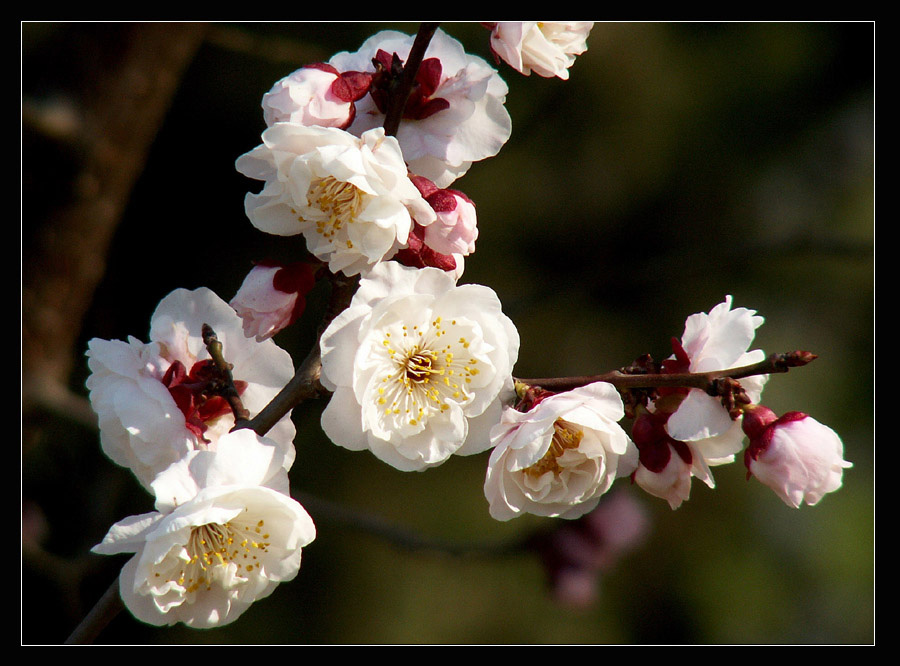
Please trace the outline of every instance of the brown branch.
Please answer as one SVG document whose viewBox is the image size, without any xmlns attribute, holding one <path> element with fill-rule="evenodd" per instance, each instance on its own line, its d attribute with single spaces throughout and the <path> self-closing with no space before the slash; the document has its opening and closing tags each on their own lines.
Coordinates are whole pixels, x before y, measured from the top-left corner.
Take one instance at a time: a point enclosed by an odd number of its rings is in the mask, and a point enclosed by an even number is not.
<svg viewBox="0 0 900 666">
<path fill-rule="evenodd" d="M 517 382 L 557 392 L 570 390 L 596 382 L 607 382 L 622 390 L 643 388 L 675 387 L 700 389 L 712 395 L 718 395 L 717 381 L 727 378 L 738 380 L 745 377 L 788 372 L 790 368 L 803 366 L 818 357 L 814 354 L 802 350 L 783 354 L 773 354 L 761 362 L 736 368 L 698 373 L 666 373 L 628 374 L 618 371 L 598 375 L 586 376 L 525 379 L 516 379 Z"/>
<path fill-rule="evenodd" d="M 438 23 L 424 23 L 421 24 L 404 66 L 402 74 L 390 91 L 390 100 L 383 125 L 386 135 L 395 136 L 399 128 L 405 108 L 414 84 L 417 73 L 429 44 L 439 25 Z"/>
<path fill-rule="evenodd" d="M 227 401 L 235 417 L 235 427 L 242 427 L 250 418 L 249 412 L 244 406 L 234 382 L 232 373 L 233 365 L 225 360 L 223 353 L 223 346 L 212 327 L 203 322 L 201 330 L 202 339 L 217 370 L 217 379 L 220 384 L 215 387 L 215 393 Z"/>
<path fill-rule="evenodd" d="M 331 274 L 330 279 L 332 289 L 328 307 L 320 324 L 316 343 L 296 371 L 293 378 L 257 416 L 239 427 L 250 427 L 261 437 L 295 407 L 304 401 L 323 397 L 329 393 L 321 384 L 319 380 L 321 372 L 321 355 L 319 342 L 324 331 L 334 318 L 348 306 L 358 286 L 358 278 L 348 278 L 339 274 Z"/>
<path fill-rule="evenodd" d="M 67 644 L 91 644 L 102 631 L 124 608 L 119 592 L 119 580 L 118 577 L 64 643 Z"/>
</svg>

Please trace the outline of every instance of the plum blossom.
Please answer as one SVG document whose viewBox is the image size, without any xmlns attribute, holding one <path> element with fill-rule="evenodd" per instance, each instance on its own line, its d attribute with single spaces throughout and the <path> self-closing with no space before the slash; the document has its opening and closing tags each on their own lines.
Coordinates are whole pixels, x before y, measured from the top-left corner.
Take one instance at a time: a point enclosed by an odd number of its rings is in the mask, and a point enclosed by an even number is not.
<svg viewBox="0 0 900 666">
<path fill-rule="evenodd" d="M 632 437 L 639 451 L 639 464 L 632 477 L 634 482 L 644 490 L 652 495 L 667 500 L 672 509 L 678 508 L 682 502 L 689 499 L 691 487 L 691 478 L 696 474 L 708 482 L 712 481 L 711 475 L 707 474 L 702 455 L 690 444 L 673 439 L 664 429 L 669 414 L 663 411 L 652 412 L 642 411 L 635 419 L 632 430 Z"/>
<path fill-rule="evenodd" d="M 248 193 L 245 199 L 245 210 L 253 225 L 264 232 L 284 236 L 302 234 L 311 253 L 328 264 L 332 273 L 341 271 L 350 276 L 364 272 L 406 243 L 414 218 L 425 227 L 435 220 L 434 213 L 411 182 L 397 141 L 378 127 L 364 133 L 358 138 L 337 128 L 310 127 L 282 121 L 263 132 L 261 145 L 237 159 L 236 168 L 240 173 L 266 183 L 258 194 Z"/>
<path fill-rule="evenodd" d="M 616 478 L 631 474 L 637 465 L 638 451 L 618 423 L 624 415 L 623 403 L 617 390 L 608 383 L 599 382 L 547 397 L 525 413 L 509 407 L 504 410 L 500 423 L 491 430 L 492 449 L 484 487 L 492 518 L 505 521 L 526 513 L 571 519 L 580 517 L 596 507 L 602 495 L 609 490 Z"/>
<path fill-rule="evenodd" d="M 743 426 L 751 441 L 743 456 L 748 473 L 767 485 L 788 505 L 797 508 L 804 502 L 808 505 L 816 505 L 825 494 L 838 490 L 842 485 L 843 470 L 853 465 L 843 459 L 844 449 L 843 442 L 835 431 L 802 412 L 789 412 L 779 417 L 766 407 L 754 406 L 745 410 Z"/>
<path fill-rule="evenodd" d="M 352 450 L 370 450 L 378 458 L 403 471 L 421 470 L 441 464 L 452 454 L 469 455 L 489 448 L 489 428 L 499 420 L 503 400 L 513 397 L 511 371 L 518 354 L 519 336 L 513 324 L 503 313 L 495 291 L 480 285 L 457 285 L 452 275 L 435 268 L 413 269 L 389 260 L 374 267 L 362 281 L 348 308 L 334 319 L 321 338 L 323 386 L 334 393 L 322 416 L 322 428 L 334 443 Z"/>
<path fill-rule="evenodd" d="M 416 85 L 397 135 L 404 156 L 412 172 L 430 179 L 440 187 L 446 187 L 469 169 L 472 163 L 496 155 L 508 139 L 511 132 L 511 119 L 504 105 L 508 88 L 496 71 L 480 58 L 466 54 L 462 44 L 438 29 L 429 44 L 417 76 Z M 340 71 L 375 72 L 374 59 L 389 72 L 394 53 L 404 62 L 408 57 L 415 37 L 394 31 L 383 31 L 367 39 L 356 53 L 342 52 L 332 57 L 328 63 Z M 357 116 L 347 131 L 357 135 L 384 124 L 384 96 L 374 84 L 371 94 L 356 102 Z"/>
<path fill-rule="evenodd" d="M 152 485 L 156 498 L 156 511 L 128 518 L 114 525 L 100 544 L 91 549 L 98 554 L 135 553 L 121 571 L 119 582 L 121 599 L 137 619 L 158 626 L 182 623 L 199 629 L 220 626 L 236 620 L 254 601 L 270 595 L 278 583 L 293 579 L 299 571 L 302 548 L 315 540 L 315 526 L 304 508 L 287 494 L 288 482 L 281 447 L 245 428 L 223 436 L 216 451 L 194 451 L 159 474 Z"/>
<path fill-rule="evenodd" d="M 570 77 L 568 70 L 574 63 L 575 57 L 587 50 L 586 40 L 593 26 L 593 22 L 501 22 L 492 24 L 491 48 L 494 53 L 517 71 L 528 76 L 532 71 L 543 77 L 556 77 L 566 80 Z"/>
<path fill-rule="evenodd" d="M 332 66 L 322 63 L 318 63 L 301 68 L 281 79 L 263 97 L 262 106 L 267 127 L 279 122 L 291 122 L 308 126 L 334 127 L 344 129 L 349 126 L 355 116 L 355 102 L 367 93 L 371 80 L 371 75 L 357 72 L 340 73 Z"/>
<path fill-rule="evenodd" d="M 151 318 L 149 344 L 130 336 L 128 341 L 93 339 L 88 343 L 88 363 L 91 373 L 86 382 L 92 407 L 99 416 L 101 448 L 115 463 L 129 468 L 147 489 L 158 473 L 196 449 L 215 449 L 220 438 L 231 430 L 235 422 L 232 411 L 223 398 L 206 394 L 210 360 L 202 335 L 203 323 L 211 326 L 222 344 L 225 358 L 233 365 L 232 373 L 244 407 L 252 414 L 262 410 L 293 376 L 293 364 L 289 354 L 270 340 L 260 343 L 244 336 L 241 320 L 232 308 L 209 289 L 201 288 L 194 291 L 175 290 L 160 302 Z M 287 415 L 269 431 L 269 436 L 281 449 L 286 468 L 293 462 L 295 427 Z"/>
<path fill-rule="evenodd" d="M 242 320 L 244 333 L 248 337 L 254 337 L 261 342 L 271 337 L 296 321 L 305 309 L 306 301 L 305 296 L 315 285 L 315 267 L 305 262 L 295 262 L 286 266 L 275 263 L 260 262 L 249 272 L 237 293 L 230 303 Z"/>
<path fill-rule="evenodd" d="M 764 323 L 764 318 L 756 315 L 756 311 L 744 308 L 732 308 L 732 296 L 727 297 L 708 313 L 696 313 L 687 318 L 681 342 L 673 340 L 674 356 L 663 362 L 663 372 L 701 372 L 730 369 L 762 361 L 766 356 L 762 350 L 747 351 L 754 340 L 756 329 Z M 672 411 L 665 425 L 667 433 L 675 440 L 692 443 L 692 447 L 702 455 L 699 474 L 711 486 L 711 475 L 706 466 L 733 462 L 735 453 L 742 449 L 743 437 L 739 422 L 734 420 L 718 398 L 711 396 L 699 389 L 693 388 L 681 393 L 681 402 L 675 408 L 667 407 L 667 411 Z M 741 385 L 752 403 L 758 402 L 768 375 L 759 375 L 741 379 Z"/>
<path fill-rule="evenodd" d="M 426 178 L 414 176 L 412 180 L 425 199 L 435 212 L 437 220 L 424 228 L 423 242 L 435 252 L 445 255 L 460 255 L 467 256 L 475 251 L 475 241 L 478 237 L 477 220 L 474 202 L 463 193 L 457 190 L 439 188 Z"/>
<path fill-rule="evenodd" d="M 464 258 L 462 254 L 442 254 L 437 252 L 425 243 L 426 228 L 415 222 L 408 239 L 406 246 L 400 249 L 393 255 L 392 259 L 401 265 L 417 268 L 433 267 L 447 272 L 458 280 L 464 272 Z"/>
</svg>

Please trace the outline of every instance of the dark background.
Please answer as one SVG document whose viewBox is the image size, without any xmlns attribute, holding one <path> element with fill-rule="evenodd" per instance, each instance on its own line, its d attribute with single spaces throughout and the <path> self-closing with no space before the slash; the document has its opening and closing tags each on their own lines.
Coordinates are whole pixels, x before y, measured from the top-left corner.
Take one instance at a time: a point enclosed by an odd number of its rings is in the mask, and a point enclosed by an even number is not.
<svg viewBox="0 0 900 666">
<path fill-rule="evenodd" d="M 843 488 L 814 507 L 789 508 L 737 464 L 715 469 L 716 491 L 695 481 L 691 499 L 677 510 L 620 481 L 647 512 L 653 527 L 647 541 L 603 577 L 597 601 L 589 609 L 567 609 L 550 599 L 539 560 L 531 554 L 452 556 L 438 550 L 409 548 L 359 527 L 359 516 L 376 516 L 423 538 L 464 543 L 503 542 L 556 523 L 528 516 L 503 524 L 490 519 L 482 490 L 487 454 L 457 459 L 423 473 L 404 473 L 330 443 L 318 427 L 319 403 L 295 409 L 297 461 L 291 472 L 293 489 L 350 509 L 357 519 L 346 521 L 330 506 L 309 505 L 320 536 L 306 550 L 299 575 L 228 627 L 207 631 L 148 627 L 121 613 L 97 640 L 110 643 L 865 643 L 874 641 L 874 36 L 872 23 L 597 23 L 568 81 L 523 76 L 500 63 L 514 132 L 499 156 L 475 165 L 456 183 L 478 206 L 480 235 L 462 280 L 494 288 L 523 338 L 516 374 L 525 377 L 594 373 L 623 366 L 645 351 L 663 359 L 690 313 L 709 310 L 727 295 L 767 317 L 754 345 L 768 352 L 809 349 L 821 357 L 808 367 L 771 378 L 762 401 L 777 412 L 804 410 L 841 433 L 850 462 Z M 90 555 L 113 521 L 152 509 L 152 500 L 125 471 L 104 458 L 84 405 L 87 339 L 146 338 L 152 309 L 172 288 L 208 286 L 229 301 L 255 258 L 300 256 L 303 241 L 266 236 L 253 228 L 243 213 L 243 196 L 260 185 L 236 173 L 233 160 L 256 145 L 264 125 L 259 102 L 274 82 L 298 67 L 360 46 L 366 37 L 387 26 L 414 33 L 416 24 L 341 23 L 163 24 L 22 24 L 23 502 L 22 642 L 61 643 L 113 580 L 127 558 Z M 300 363 L 312 341 L 325 294 L 315 290 L 305 319 L 275 338 Z M 489 59 L 488 32 L 475 23 L 442 25 L 473 54 Z"/>
</svg>

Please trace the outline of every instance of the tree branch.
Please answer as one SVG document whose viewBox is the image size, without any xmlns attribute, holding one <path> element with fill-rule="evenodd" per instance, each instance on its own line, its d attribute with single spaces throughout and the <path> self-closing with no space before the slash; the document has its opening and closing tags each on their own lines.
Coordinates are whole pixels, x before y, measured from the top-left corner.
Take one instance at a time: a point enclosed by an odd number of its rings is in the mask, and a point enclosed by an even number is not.
<svg viewBox="0 0 900 666">
<path fill-rule="evenodd" d="M 399 128 L 406 105 L 413 87 L 419 68 L 432 38 L 440 23 L 424 23 L 421 24 L 404 66 L 402 74 L 397 83 L 390 91 L 390 100 L 383 125 L 386 135 L 395 136 Z"/>
<path fill-rule="evenodd" d="M 718 395 L 717 381 L 727 378 L 736 380 L 750 376 L 783 373 L 794 367 L 801 367 L 818 358 L 815 354 L 804 351 L 796 351 L 788 353 L 773 354 L 761 362 L 736 368 L 698 373 L 661 373 L 629 374 L 618 370 L 599 375 L 549 378 L 523 379 L 515 380 L 527 385 L 557 392 L 566 391 L 597 382 L 607 382 L 622 390 L 641 388 L 675 387 L 682 388 L 696 388 L 713 395 Z"/>
</svg>

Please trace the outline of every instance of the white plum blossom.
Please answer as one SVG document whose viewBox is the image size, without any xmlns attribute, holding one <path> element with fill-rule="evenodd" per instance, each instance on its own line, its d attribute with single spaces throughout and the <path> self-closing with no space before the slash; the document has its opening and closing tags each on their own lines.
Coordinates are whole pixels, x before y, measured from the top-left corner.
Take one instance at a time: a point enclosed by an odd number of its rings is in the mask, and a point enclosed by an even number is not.
<svg viewBox="0 0 900 666">
<path fill-rule="evenodd" d="M 353 86 L 334 68 L 325 64 L 315 64 L 298 69 L 280 80 L 263 96 L 262 106 L 267 127 L 279 122 L 291 122 L 308 126 L 334 127 L 344 129 L 351 123 L 355 115 L 354 101 L 367 92 L 371 76 L 364 76 L 359 86 Z"/>
<path fill-rule="evenodd" d="M 574 64 L 575 56 L 581 54 L 587 50 L 586 40 L 593 26 L 593 22 L 500 22 L 492 25 L 491 48 L 494 53 L 517 71 L 528 76 L 532 71 L 543 77 L 557 77 L 564 80 L 569 78 L 568 69 Z"/>
<path fill-rule="evenodd" d="M 180 622 L 199 629 L 224 625 L 237 619 L 253 602 L 269 595 L 279 583 L 294 579 L 300 566 L 302 548 L 315 540 L 315 526 L 304 508 L 287 494 L 288 480 L 280 447 L 245 428 L 221 437 L 217 451 L 194 451 L 162 472 L 151 485 L 156 495 L 156 511 L 128 518 L 114 525 L 100 544 L 91 549 L 98 554 L 135 553 L 121 571 L 119 582 L 120 595 L 127 608 L 139 620 L 159 626 Z"/>
<path fill-rule="evenodd" d="M 287 266 L 260 262 L 250 271 L 230 304 L 242 319 L 244 332 L 247 337 L 254 337 L 261 342 L 271 337 L 291 324 L 301 315 L 305 308 L 306 301 L 305 297 L 315 284 L 315 270 L 310 264 L 303 262 L 296 262 Z"/>
<path fill-rule="evenodd" d="M 511 132 L 511 119 L 504 106 L 508 88 L 497 72 L 482 59 L 466 53 L 462 45 L 441 30 L 437 29 L 427 49 L 417 77 L 417 86 L 408 104 L 397 135 L 404 157 L 413 173 L 430 179 L 440 187 L 446 187 L 468 170 L 472 163 L 496 155 L 508 139 Z M 328 63 L 340 71 L 374 72 L 373 58 L 387 65 L 395 53 L 405 63 L 415 37 L 394 31 L 383 31 L 367 39 L 356 53 L 342 52 L 332 57 Z M 385 118 L 382 99 L 374 88 L 372 93 L 356 102 L 357 116 L 347 130 L 358 135 L 374 127 L 382 126 Z"/>
<path fill-rule="evenodd" d="M 270 340 L 260 343 L 245 336 L 240 318 L 230 306 L 209 289 L 201 288 L 194 291 L 179 289 L 166 296 L 158 305 L 151 319 L 150 342 L 144 343 L 131 336 L 128 341 L 93 339 L 88 343 L 88 363 L 91 373 L 86 382 L 92 407 L 98 415 L 102 450 L 116 463 L 129 468 L 148 489 L 157 474 L 192 451 L 199 449 L 215 449 L 220 438 L 231 430 L 235 422 L 232 411 L 222 397 L 206 395 L 204 379 L 211 361 L 202 337 L 202 324 L 211 325 L 223 347 L 224 358 L 233 365 L 232 373 L 244 407 L 253 415 L 269 403 L 293 376 L 293 364 L 289 354 Z M 268 433 L 281 449 L 286 468 L 293 462 L 295 427 L 287 414 Z"/>
<path fill-rule="evenodd" d="M 546 397 L 525 413 L 512 408 L 504 409 L 501 422 L 491 430 L 492 450 L 484 487 L 492 518 L 505 521 L 526 513 L 571 519 L 580 517 L 596 507 L 602 495 L 608 491 L 616 479 L 631 474 L 637 465 L 638 451 L 618 423 L 625 415 L 621 396 L 611 384 L 598 382 L 580 388 Z"/>
<path fill-rule="evenodd" d="M 347 276 L 359 274 L 392 254 L 407 241 L 415 217 L 419 224 L 428 225 L 435 219 L 434 213 L 411 182 L 397 140 L 384 134 L 383 128 L 374 128 L 358 137 L 336 128 L 309 127 L 282 121 L 263 132 L 261 145 L 237 159 L 236 168 L 243 175 L 265 182 L 258 194 L 248 193 L 245 199 L 245 210 L 253 225 L 264 232 L 284 236 L 302 234 L 311 253 L 328 264 L 332 272 L 343 271 Z"/>
<path fill-rule="evenodd" d="M 670 443 L 666 443 L 668 458 L 661 469 L 657 471 L 643 464 L 639 465 L 635 471 L 633 477 L 635 483 L 648 493 L 666 500 L 672 509 L 676 509 L 690 497 L 691 481 L 693 474 L 692 460 L 685 461 L 682 455 L 683 451 L 676 448 Z"/>
<path fill-rule="evenodd" d="M 797 508 L 804 502 L 808 505 L 816 505 L 825 494 L 838 490 L 842 485 L 843 470 L 853 465 L 843 459 L 844 449 L 843 442 L 835 431 L 802 412 L 789 412 L 778 418 L 766 407 L 756 406 L 748 410 L 744 418 L 744 428 L 751 440 L 745 454 L 745 464 L 750 474 L 769 487 L 788 505 Z"/>
<path fill-rule="evenodd" d="M 376 457 L 403 471 L 421 470 L 441 464 L 452 454 L 470 455 L 488 449 L 490 427 L 500 420 L 502 401 L 513 396 L 511 371 L 518 354 L 519 336 L 513 324 L 503 313 L 495 291 L 480 285 L 458 285 L 450 274 L 435 268 L 412 269 L 389 260 L 378 265 L 362 279 L 349 307 L 334 319 L 321 338 L 323 386 L 334 393 L 322 416 L 322 428 L 334 443 L 352 450 L 371 450 Z"/>
<path fill-rule="evenodd" d="M 695 373 L 730 369 L 759 362 L 766 358 L 762 350 L 747 351 L 754 340 L 756 329 L 764 323 L 764 318 L 747 308 L 733 308 L 731 295 L 707 313 L 697 313 L 688 317 L 680 344 L 676 344 L 676 355 L 668 361 L 674 371 Z M 689 389 L 683 400 L 665 424 L 667 432 L 675 440 L 693 443 L 706 462 L 714 465 L 734 461 L 734 455 L 742 448 L 743 436 L 739 422 L 733 420 L 719 399 L 699 389 Z M 741 383 L 752 403 L 758 402 L 768 375 L 758 375 L 742 379 Z"/>
</svg>

